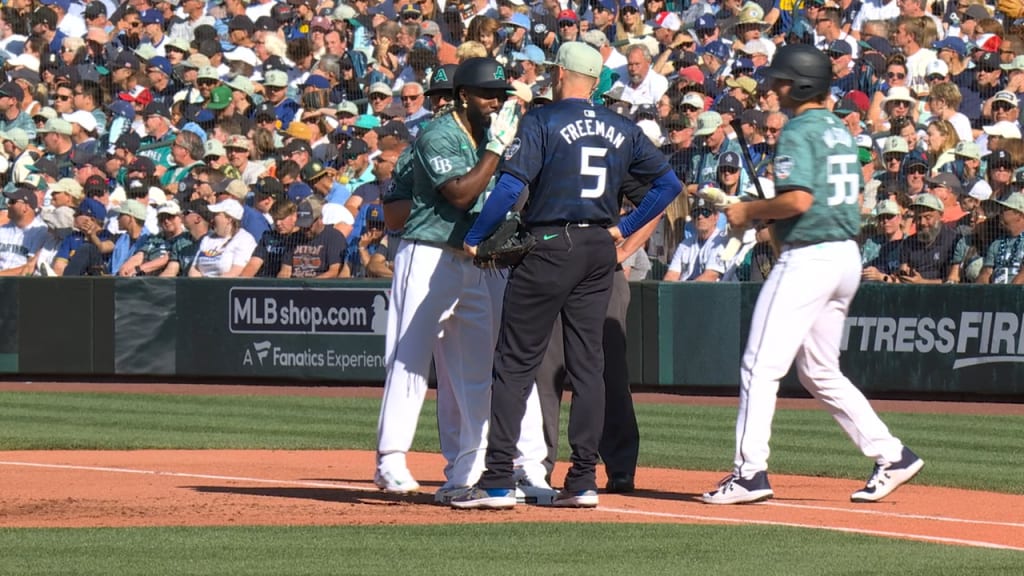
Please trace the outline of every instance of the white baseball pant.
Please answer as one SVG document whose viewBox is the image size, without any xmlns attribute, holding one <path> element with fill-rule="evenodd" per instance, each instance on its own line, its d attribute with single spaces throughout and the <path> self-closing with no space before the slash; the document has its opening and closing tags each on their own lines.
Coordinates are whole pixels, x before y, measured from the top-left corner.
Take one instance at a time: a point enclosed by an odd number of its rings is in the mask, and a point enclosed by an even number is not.
<svg viewBox="0 0 1024 576">
<path fill-rule="evenodd" d="M 767 469 L 772 425 L 780 379 L 786 375 L 795 358 L 800 383 L 815 397 L 822 401 L 845 432 L 865 455 L 879 462 L 894 462 L 900 460 L 903 444 L 889 432 L 864 396 L 842 373 L 839 365 L 840 343 L 848 310 L 859 286 L 861 271 L 859 251 L 854 241 L 841 241 L 785 248 L 760 292 L 753 315 L 746 349 L 742 360 L 740 400 L 736 429 L 735 474 L 748 478 Z"/>
<path fill-rule="evenodd" d="M 438 382 L 438 421 L 442 453 L 446 459 L 446 486 L 473 485 L 483 470 L 490 402 L 491 368 L 505 280 L 476 268 L 469 257 L 458 251 L 429 244 L 403 241 L 396 256 L 392 288 L 392 302 L 389 308 L 386 354 L 388 370 L 378 428 L 378 466 L 381 471 L 399 470 L 406 466 L 405 455 L 411 447 L 427 386 L 431 356 L 434 356 Z M 538 403 L 535 399 L 535 440 L 526 446 L 543 445 Z"/>
</svg>

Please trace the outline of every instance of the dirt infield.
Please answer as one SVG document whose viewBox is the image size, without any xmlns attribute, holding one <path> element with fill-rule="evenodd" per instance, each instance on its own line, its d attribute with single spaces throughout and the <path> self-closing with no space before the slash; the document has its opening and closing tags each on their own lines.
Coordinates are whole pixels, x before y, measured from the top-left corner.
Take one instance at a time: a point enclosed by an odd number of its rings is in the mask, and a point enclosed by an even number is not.
<svg viewBox="0 0 1024 576">
<path fill-rule="evenodd" d="M 558 510 L 524 505 L 507 512 L 456 511 L 433 504 L 432 493 L 441 483 L 442 458 L 435 454 L 410 454 L 410 468 L 424 485 L 422 494 L 401 497 L 382 494 L 370 483 L 374 467 L 373 453 L 357 451 L 205 451 L 0 451 L 0 527 L 56 527 L 422 524 L 511 521 L 569 521 L 767 524 L 816 528 L 959 545 L 1024 550 L 1024 496 L 907 485 L 884 502 L 870 505 L 849 503 L 849 494 L 860 486 L 859 481 L 772 475 L 776 499 L 763 504 L 735 507 L 710 507 L 697 502 L 698 492 L 713 485 L 721 475 L 713 473 L 641 468 L 637 476 L 638 492 L 631 495 L 602 495 L 598 510 Z M 376 389 L 230 387 L 142 386 L 144 391 L 169 393 L 312 394 L 329 395 L 380 394 Z M 3 390 L 139 391 L 124 386 L 3 384 Z M 996 405 L 992 412 L 1024 414 L 1020 405 Z M 925 404 L 915 408 L 951 412 L 950 408 Z M 671 399 L 706 403 L 706 399 Z M 564 476 L 564 467 L 554 477 Z"/>
</svg>

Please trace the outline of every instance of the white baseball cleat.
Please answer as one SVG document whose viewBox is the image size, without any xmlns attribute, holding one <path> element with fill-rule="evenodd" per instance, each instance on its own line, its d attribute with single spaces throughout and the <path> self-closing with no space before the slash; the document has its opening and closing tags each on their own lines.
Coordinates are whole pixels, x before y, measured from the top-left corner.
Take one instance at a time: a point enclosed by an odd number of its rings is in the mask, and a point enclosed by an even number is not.
<svg viewBox="0 0 1024 576">
<path fill-rule="evenodd" d="M 396 494 L 406 494 L 418 491 L 420 486 L 408 470 L 404 468 L 397 472 L 389 470 L 383 471 L 379 469 L 375 472 L 374 479 L 374 483 L 377 487 L 386 492 Z"/>
<path fill-rule="evenodd" d="M 876 464 L 870 477 L 864 487 L 851 495 L 851 501 L 859 503 L 876 502 L 882 499 L 913 478 L 924 467 L 924 461 L 908 448 L 904 446 L 900 461 L 882 465 Z"/>
<path fill-rule="evenodd" d="M 765 471 L 761 471 L 748 479 L 732 474 L 721 481 L 715 491 L 703 494 L 702 501 L 707 504 L 720 505 L 753 503 L 762 501 L 772 498 L 774 494 L 771 488 Z"/>
</svg>

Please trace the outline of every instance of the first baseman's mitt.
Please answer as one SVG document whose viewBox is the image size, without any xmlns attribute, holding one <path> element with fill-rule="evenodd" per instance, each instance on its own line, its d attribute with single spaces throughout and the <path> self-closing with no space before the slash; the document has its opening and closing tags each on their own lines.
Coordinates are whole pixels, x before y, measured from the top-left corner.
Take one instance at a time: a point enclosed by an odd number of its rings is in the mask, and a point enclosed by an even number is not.
<svg viewBox="0 0 1024 576">
<path fill-rule="evenodd" d="M 489 236 L 479 243 L 473 264 L 481 268 L 507 268 L 517 266 L 536 244 L 536 239 L 525 227 L 521 221 L 519 214 L 514 212 Z"/>
</svg>

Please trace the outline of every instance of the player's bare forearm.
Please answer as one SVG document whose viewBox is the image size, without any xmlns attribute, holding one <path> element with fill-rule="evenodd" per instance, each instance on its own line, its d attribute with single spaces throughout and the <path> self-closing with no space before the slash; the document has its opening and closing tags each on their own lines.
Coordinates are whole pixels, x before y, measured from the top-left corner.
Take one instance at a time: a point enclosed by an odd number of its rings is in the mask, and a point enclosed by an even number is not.
<svg viewBox="0 0 1024 576">
<path fill-rule="evenodd" d="M 458 209 L 468 210 L 487 187 L 491 177 L 498 166 L 499 158 L 496 154 L 486 152 L 470 171 L 461 177 L 448 181 L 441 187 L 440 191 L 447 201 Z"/>
</svg>

